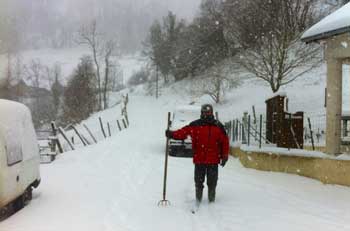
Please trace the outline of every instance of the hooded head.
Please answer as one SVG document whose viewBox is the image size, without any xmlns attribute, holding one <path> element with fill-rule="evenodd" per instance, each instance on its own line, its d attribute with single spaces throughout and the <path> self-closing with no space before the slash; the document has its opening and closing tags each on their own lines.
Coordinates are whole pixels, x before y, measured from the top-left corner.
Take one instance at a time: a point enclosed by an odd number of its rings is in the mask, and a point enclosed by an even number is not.
<svg viewBox="0 0 350 231">
<path fill-rule="evenodd" d="M 201 111 L 201 119 L 204 119 L 209 120 L 214 119 L 213 110 L 213 106 L 210 104 L 204 104 L 203 106 L 202 104 Z"/>
</svg>

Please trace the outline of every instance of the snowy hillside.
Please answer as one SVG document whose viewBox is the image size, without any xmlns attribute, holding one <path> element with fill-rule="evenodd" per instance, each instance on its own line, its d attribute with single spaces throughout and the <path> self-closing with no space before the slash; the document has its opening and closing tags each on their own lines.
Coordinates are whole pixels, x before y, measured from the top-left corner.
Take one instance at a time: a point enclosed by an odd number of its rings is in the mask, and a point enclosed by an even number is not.
<svg viewBox="0 0 350 231">
<path fill-rule="evenodd" d="M 317 181 L 302 177 L 278 173 L 262 172 L 243 168 L 237 159 L 231 158 L 225 168 L 220 168 L 216 203 L 208 205 L 206 195 L 203 205 L 195 215 L 190 212 L 194 199 L 193 165 L 191 159 L 169 158 L 168 191 L 167 197 L 171 203 L 170 207 L 158 207 L 157 202 L 162 198 L 162 187 L 165 141 L 164 132 L 166 125 L 166 113 L 178 106 L 195 101 L 199 104 L 209 101 L 207 97 L 196 98 L 188 95 L 191 82 L 187 80 L 163 88 L 161 98 L 157 100 L 145 94 L 141 87 L 130 94 L 129 111 L 130 128 L 111 137 L 97 144 L 61 155 L 56 161 L 49 165 L 42 165 L 42 183 L 38 190 L 34 192 L 34 199 L 29 205 L 15 215 L 0 223 L 0 231 L 15 231 L 19 230 L 32 231 L 46 230 L 55 231 L 69 230 L 80 231 L 114 231 L 119 230 L 140 231 L 153 230 L 157 231 L 186 230 L 204 231 L 211 230 L 277 230 L 295 231 L 326 230 L 349 230 L 350 213 L 346 202 L 350 196 L 349 188 L 340 186 L 324 185 Z M 302 110 L 313 115 L 324 114 L 323 106 L 325 79 L 325 68 L 321 67 L 302 80 L 298 80 L 285 90 L 289 94 L 291 111 Z M 263 113 L 265 109 L 264 100 L 271 94 L 269 88 L 254 80 L 246 80 L 240 87 L 229 92 L 222 105 L 214 105 L 223 121 L 239 116 L 243 110 L 251 110 L 251 106 L 255 105 L 259 113 Z M 116 107 L 100 114 L 104 120 L 114 120 L 120 113 L 120 108 Z M 90 120 L 96 120 L 96 116 Z"/>
</svg>

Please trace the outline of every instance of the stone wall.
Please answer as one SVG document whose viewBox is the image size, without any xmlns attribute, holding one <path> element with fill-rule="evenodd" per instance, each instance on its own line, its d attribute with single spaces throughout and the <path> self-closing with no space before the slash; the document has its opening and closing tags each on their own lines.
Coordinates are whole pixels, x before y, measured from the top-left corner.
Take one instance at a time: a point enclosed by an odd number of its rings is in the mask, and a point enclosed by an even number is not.
<svg viewBox="0 0 350 231">
<path fill-rule="evenodd" d="M 232 148 L 232 154 L 239 159 L 243 166 L 247 168 L 251 168 L 264 171 L 270 171 L 294 174 L 311 178 L 318 180 L 326 184 L 337 184 L 346 186 L 350 186 L 350 161 L 306 157 L 292 156 L 253 152 L 247 152 L 243 151 L 239 148 Z"/>
</svg>

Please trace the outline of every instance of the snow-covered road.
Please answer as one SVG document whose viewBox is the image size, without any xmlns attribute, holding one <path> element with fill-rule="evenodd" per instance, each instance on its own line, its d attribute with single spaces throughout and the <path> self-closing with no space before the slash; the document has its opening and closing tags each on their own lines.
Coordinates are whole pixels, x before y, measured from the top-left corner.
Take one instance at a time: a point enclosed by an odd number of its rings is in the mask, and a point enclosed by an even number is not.
<svg viewBox="0 0 350 231">
<path fill-rule="evenodd" d="M 302 177 L 284 174 L 263 172 L 243 168 L 237 159 L 231 158 L 226 167 L 220 169 L 216 203 L 208 205 L 206 195 L 203 204 L 195 215 L 190 212 L 194 199 L 193 165 L 190 159 L 170 158 L 168 177 L 168 199 L 172 202 L 170 207 L 158 207 L 157 202 L 162 198 L 162 184 L 165 140 L 164 133 L 166 122 L 166 112 L 173 108 L 175 101 L 157 100 L 142 96 L 132 96 L 130 100 L 129 116 L 131 125 L 129 129 L 95 145 L 65 154 L 52 164 L 42 166 L 42 185 L 35 191 L 33 201 L 21 211 L 0 223 L 0 231 L 147 231 L 196 230 L 200 231 L 215 230 L 269 230 L 304 231 L 317 230 L 350 230 L 350 210 L 348 201 L 350 200 L 350 188 L 340 186 L 324 185 L 317 181 Z M 120 111 L 116 109 L 116 115 Z"/>
</svg>

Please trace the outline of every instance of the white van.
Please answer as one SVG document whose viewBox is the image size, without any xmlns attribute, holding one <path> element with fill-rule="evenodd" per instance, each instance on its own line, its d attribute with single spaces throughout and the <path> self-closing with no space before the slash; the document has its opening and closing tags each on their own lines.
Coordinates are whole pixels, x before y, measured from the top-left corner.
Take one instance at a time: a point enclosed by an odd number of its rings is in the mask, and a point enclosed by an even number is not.
<svg viewBox="0 0 350 231">
<path fill-rule="evenodd" d="M 32 189 L 37 187 L 40 183 L 40 159 L 38 145 L 30 111 L 25 105 L 16 102 L 0 99 L 0 212 L 3 213 L 10 207 L 15 211 L 21 209 L 32 197 Z"/>
</svg>

